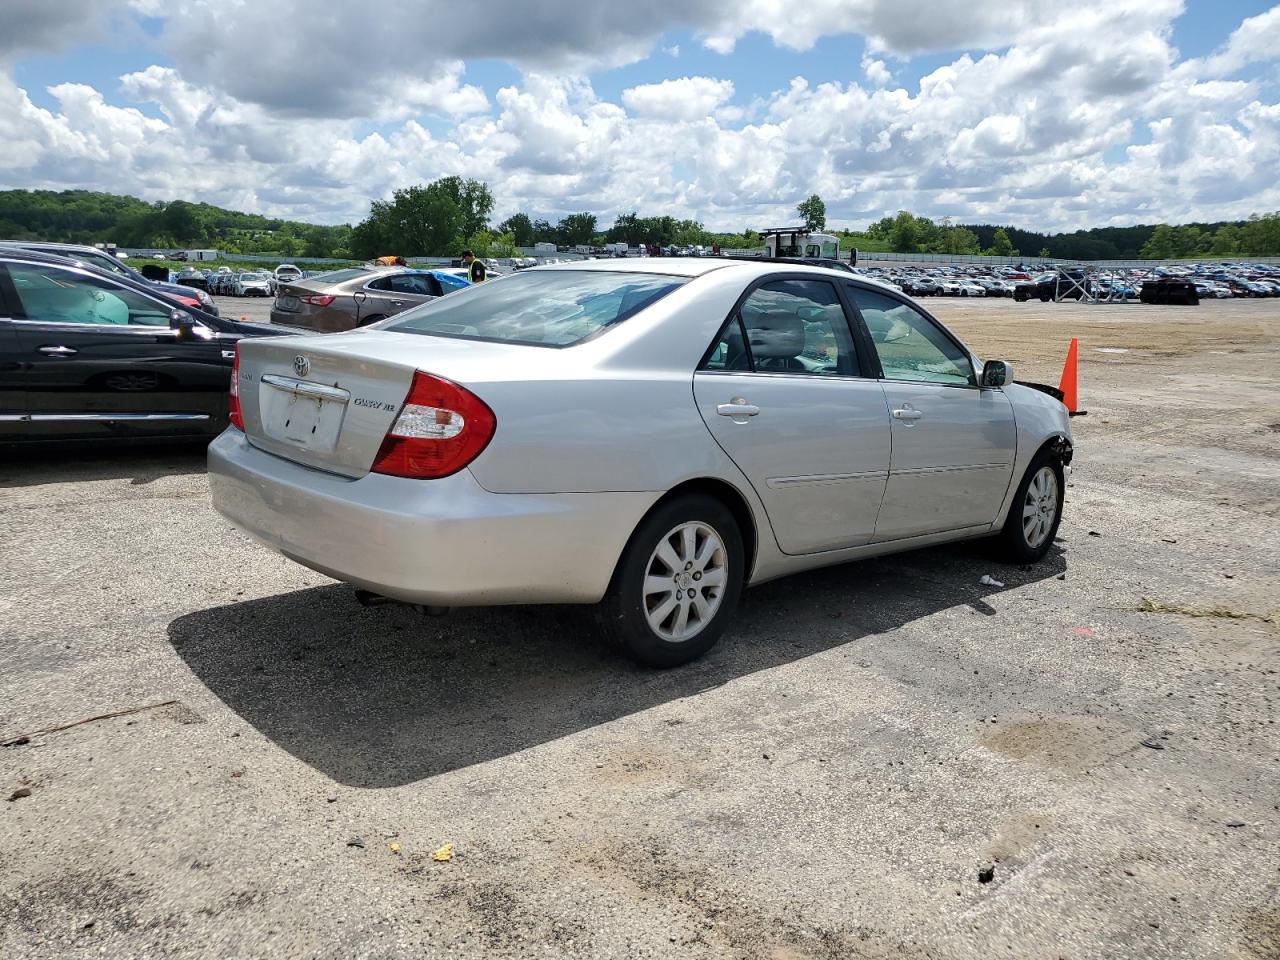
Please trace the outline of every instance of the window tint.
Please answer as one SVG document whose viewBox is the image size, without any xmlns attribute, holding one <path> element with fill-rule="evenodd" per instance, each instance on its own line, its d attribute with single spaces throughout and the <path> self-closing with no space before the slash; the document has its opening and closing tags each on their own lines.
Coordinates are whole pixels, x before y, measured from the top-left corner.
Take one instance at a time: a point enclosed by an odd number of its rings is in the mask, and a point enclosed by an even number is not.
<svg viewBox="0 0 1280 960">
<path fill-rule="evenodd" d="M 84 276 L 53 266 L 10 263 L 8 270 L 26 319 L 36 321 L 101 325 L 139 325 L 168 327 L 173 308 L 127 288 L 115 286 L 106 281 Z"/>
<path fill-rule="evenodd" d="M 388 278 L 388 285 L 386 289 L 399 293 L 423 295 L 430 295 L 430 290 L 425 278 L 415 274 L 398 274 Z"/>
<path fill-rule="evenodd" d="M 850 285 L 846 288 L 863 316 L 878 355 L 886 379 L 957 384 L 976 384 L 969 356 L 932 321 L 907 304 L 879 293 Z"/>
<path fill-rule="evenodd" d="M 785 372 L 816 375 L 857 375 L 858 367 L 848 323 L 834 286 L 826 281 L 784 280 L 766 284 L 756 289 L 743 304 L 740 312 L 755 370 L 759 372 Z"/>
<path fill-rule="evenodd" d="M 379 325 L 380 329 L 409 333 L 556 347 L 572 345 L 632 316 L 686 282 L 684 278 L 627 272 L 552 270 L 543 272 L 528 272 L 475 285 L 407 311 Z"/>
<path fill-rule="evenodd" d="M 367 276 L 372 271 L 358 268 L 350 268 L 318 274 L 308 279 L 321 281 L 327 284 L 337 284 Z"/>
<path fill-rule="evenodd" d="M 740 316 L 736 314 L 725 327 L 702 367 L 705 370 L 728 371 L 749 371 L 751 366 Z"/>
</svg>

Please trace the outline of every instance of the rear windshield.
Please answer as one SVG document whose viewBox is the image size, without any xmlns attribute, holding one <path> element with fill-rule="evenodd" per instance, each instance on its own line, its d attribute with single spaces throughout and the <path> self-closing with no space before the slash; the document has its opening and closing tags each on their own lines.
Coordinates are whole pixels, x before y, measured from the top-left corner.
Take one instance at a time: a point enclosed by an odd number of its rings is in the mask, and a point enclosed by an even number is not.
<svg viewBox="0 0 1280 960">
<path fill-rule="evenodd" d="M 543 272 L 528 272 L 484 282 L 413 309 L 377 326 L 381 329 L 409 333 L 555 347 L 570 346 L 632 316 L 686 282 L 686 278 L 625 272 L 551 270 Z"/>
<path fill-rule="evenodd" d="M 314 275 L 308 279 L 322 280 L 326 282 L 335 284 L 344 282 L 358 278 L 373 273 L 369 269 L 351 268 L 349 269 L 343 269 Z"/>
</svg>

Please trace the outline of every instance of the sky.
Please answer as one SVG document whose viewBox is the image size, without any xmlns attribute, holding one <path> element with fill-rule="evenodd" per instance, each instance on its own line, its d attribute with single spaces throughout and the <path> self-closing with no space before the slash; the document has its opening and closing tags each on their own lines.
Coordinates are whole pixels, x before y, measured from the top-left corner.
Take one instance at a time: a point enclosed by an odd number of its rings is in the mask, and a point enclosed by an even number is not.
<svg viewBox="0 0 1280 960">
<path fill-rule="evenodd" d="M 494 222 L 521 211 L 553 221 L 570 212 L 590 211 L 604 227 L 625 212 L 699 219 L 710 230 L 735 231 L 796 223 L 795 204 L 812 193 L 824 198 L 829 227 L 859 229 L 895 211 L 1051 231 L 1133 223 L 1215 221 L 1280 210 L 1280 5 L 1236 0 L 806 0 L 647 0 L 643 3 L 488 0 L 484 3 L 216 0 L 2 0 L 5 26 L 0 39 L 0 188 L 104 190 L 154 200 L 185 199 L 316 223 L 357 222 L 395 189 L 454 174 L 484 180 L 495 196 Z"/>
</svg>

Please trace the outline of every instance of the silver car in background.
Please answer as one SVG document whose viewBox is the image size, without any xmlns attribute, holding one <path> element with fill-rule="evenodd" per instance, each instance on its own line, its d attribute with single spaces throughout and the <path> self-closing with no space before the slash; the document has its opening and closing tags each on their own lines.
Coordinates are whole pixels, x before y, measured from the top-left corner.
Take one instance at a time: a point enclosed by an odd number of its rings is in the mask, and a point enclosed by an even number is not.
<svg viewBox="0 0 1280 960">
<path fill-rule="evenodd" d="M 374 594 L 428 606 L 598 602 L 603 629 L 640 663 L 670 667 L 705 653 L 723 632 L 744 587 L 807 569 L 954 540 L 996 536 L 1007 558 L 1025 564 L 1045 557 L 1058 526 L 1072 445 L 1069 416 L 1061 401 L 1013 381 L 1007 362 L 981 362 L 935 319 L 898 291 L 843 272 L 774 262 L 652 259 L 541 267 L 477 285 L 369 327 L 343 334 L 241 341 L 232 382 L 232 426 L 209 447 L 213 503 L 228 519 L 287 557 Z"/>
</svg>

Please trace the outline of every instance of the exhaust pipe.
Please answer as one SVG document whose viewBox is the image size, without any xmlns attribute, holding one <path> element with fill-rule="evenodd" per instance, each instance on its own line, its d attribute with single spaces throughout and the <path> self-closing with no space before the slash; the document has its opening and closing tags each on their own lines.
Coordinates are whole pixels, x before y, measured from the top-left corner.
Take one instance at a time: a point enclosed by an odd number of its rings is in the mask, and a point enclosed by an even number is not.
<svg viewBox="0 0 1280 960">
<path fill-rule="evenodd" d="M 414 604 L 381 595 L 358 587 L 354 592 L 356 601 L 367 608 L 389 605 L 399 605 L 409 607 L 427 616 L 436 617 L 443 617 L 452 611 L 452 607 L 447 606 Z"/>
</svg>

